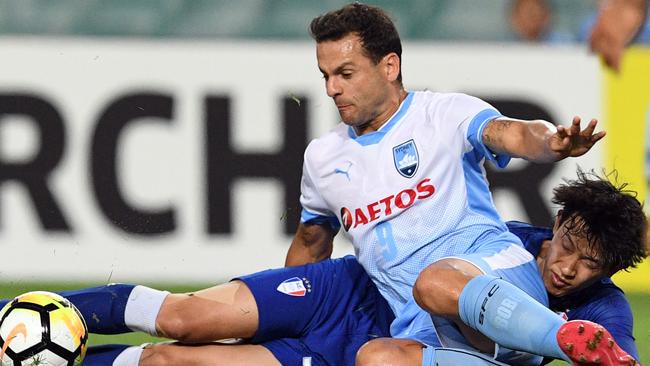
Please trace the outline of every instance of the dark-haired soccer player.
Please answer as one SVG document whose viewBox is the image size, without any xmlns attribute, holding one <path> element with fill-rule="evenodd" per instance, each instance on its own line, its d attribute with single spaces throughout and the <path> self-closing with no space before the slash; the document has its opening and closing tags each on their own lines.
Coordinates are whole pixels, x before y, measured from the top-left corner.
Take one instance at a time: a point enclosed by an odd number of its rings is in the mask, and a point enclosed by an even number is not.
<svg viewBox="0 0 650 366">
<path fill-rule="evenodd" d="M 190 342 L 204 342 L 220 338 L 245 337 L 248 344 L 187 346 L 166 344 L 143 347 L 113 346 L 91 347 L 85 365 L 210 365 L 225 361 L 229 364 L 291 365 L 309 361 L 313 365 L 353 365 L 357 349 L 368 340 L 390 336 L 389 327 L 393 317 L 391 310 L 356 260 L 349 256 L 316 264 L 265 271 L 210 289 L 190 294 L 168 295 L 158 308 L 141 297 L 143 291 L 135 290 L 135 286 L 122 284 L 62 293 L 80 308 L 93 333 L 116 333 L 144 330 L 157 335 L 164 335 Z M 508 222 L 508 228 L 521 239 L 527 249 L 536 257 L 539 272 L 547 290 L 552 310 L 565 313 L 569 320 L 584 319 L 603 324 L 624 351 L 639 358 L 632 334 L 632 313 L 622 291 L 611 282 L 609 276 L 619 269 L 634 267 L 645 255 L 643 239 L 638 228 L 645 225 L 641 206 L 630 193 L 604 179 L 579 173 L 578 179 L 557 187 L 552 201 L 561 207 L 553 228 L 536 228 L 524 223 Z M 401 361 L 421 358 L 423 344 L 407 340 L 387 342 L 382 340 L 366 347 L 361 353 L 363 359 L 374 346 L 373 357 L 394 357 L 398 353 Z M 490 364 L 489 360 L 461 351 L 444 352 L 431 346 L 431 359 L 422 364 Z M 580 220 L 584 217 L 602 217 L 604 224 L 593 229 L 587 224 L 594 219 Z M 502 349 L 500 360 L 510 362 L 515 354 L 505 354 Z M 612 212 L 625 212 L 625 215 L 612 215 Z M 428 346 L 452 345 L 437 343 Z"/>
<path fill-rule="evenodd" d="M 600 329 L 594 323 L 567 323 L 545 307 L 549 301 L 535 261 L 515 235 L 509 232 L 493 206 L 483 167 L 486 159 L 502 167 L 514 156 L 537 162 L 550 162 L 585 154 L 605 133 L 595 133 L 596 119 L 582 129 L 577 116 L 567 128 L 539 120 L 525 121 L 506 117 L 482 100 L 463 94 L 405 91 L 401 81 L 401 41 L 392 21 L 380 8 L 355 3 L 315 18 L 309 27 L 316 42 L 317 61 L 324 78 L 326 91 L 337 107 L 342 123 L 325 135 L 311 142 L 305 153 L 301 190 L 302 218 L 285 263 L 290 266 L 320 262 L 330 257 L 337 222 L 341 223 L 351 239 L 357 258 L 397 318 L 391 325 L 391 335 L 430 344 L 437 342 L 437 331 L 431 323 L 431 315 L 463 330 L 462 342 L 482 350 L 490 347 L 481 334 L 506 347 L 567 360 L 581 358 L 569 350 L 571 342 L 556 339 L 556 333 L 577 338 Z M 222 328 L 198 327 L 204 322 L 219 321 L 231 311 L 239 315 L 248 327 L 241 332 L 252 338 L 258 323 L 250 308 L 227 307 L 248 291 L 238 282 L 229 287 L 224 307 L 215 307 L 216 290 L 207 290 L 191 296 L 174 296 L 137 286 L 125 308 L 131 320 L 143 320 L 144 329 L 154 332 L 157 324 L 166 334 L 185 341 L 215 340 L 231 323 Z M 309 293 L 315 285 L 300 278 L 290 279 L 282 289 Z M 602 342 L 593 342 L 604 358 L 615 353 Z M 165 315 L 159 323 L 151 310 L 157 306 Z M 328 341 L 331 331 L 315 335 L 319 340 Z M 505 320 L 504 310 L 510 319 L 532 317 L 524 322 Z M 145 350 L 143 362 L 156 355 Z M 351 311 L 363 312 L 366 302 Z M 202 356 L 197 348 L 189 356 Z M 309 320 L 303 326 L 319 325 Z M 169 299 L 171 306 L 159 307 Z M 258 353 L 268 360 L 269 353 Z"/>
<path fill-rule="evenodd" d="M 626 352 L 638 360 L 638 354 L 632 334 L 633 320 L 629 305 L 622 291 L 609 278 L 618 271 L 634 267 L 646 257 L 646 234 L 647 222 L 641 205 L 635 198 L 635 192 L 625 191 L 625 184 L 617 186 L 605 179 L 579 171 L 577 179 L 555 188 L 553 202 L 560 206 L 553 229 L 532 227 L 528 224 L 517 222 L 507 222 L 509 230 L 520 238 L 529 252 L 535 256 L 542 280 L 548 293 L 550 309 L 563 314 L 569 320 L 588 320 L 601 324 L 605 329 L 601 335 L 603 343 L 609 344 L 610 337 L 622 347 L 619 351 L 614 343 L 611 358 L 595 362 L 591 354 L 597 350 L 598 342 L 590 343 L 586 332 L 584 341 L 572 340 L 573 347 L 569 351 L 578 359 L 584 354 L 585 362 L 575 363 L 582 365 L 608 364 L 621 365 L 634 365 L 635 361 L 626 356 Z M 372 341 L 359 352 L 358 365 L 372 365 L 390 361 L 392 365 L 412 364 L 435 365 L 436 349 L 429 352 L 430 360 L 422 357 L 422 348 L 428 346 L 411 340 L 379 339 Z M 444 346 L 464 347 L 462 341 L 453 343 L 463 336 L 444 327 L 441 335 Z M 497 349 L 500 360 L 510 363 L 522 364 L 517 354 Z M 522 321 L 534 325 L 534 313 L 530 318 L 509 319 L 513 321 Z M 560 333 L 558 341 L 565 340 Z M 487 346 L 494 348 L 494 343 Z"/>
</svg>

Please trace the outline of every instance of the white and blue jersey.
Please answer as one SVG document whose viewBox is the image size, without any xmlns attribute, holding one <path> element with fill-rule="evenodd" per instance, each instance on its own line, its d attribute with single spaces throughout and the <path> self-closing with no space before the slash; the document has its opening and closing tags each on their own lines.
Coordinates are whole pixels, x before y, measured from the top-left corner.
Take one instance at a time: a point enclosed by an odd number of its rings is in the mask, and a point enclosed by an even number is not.
<svg viewBox="0 0 650 366">
<path fill-rule="evenodd" d="M 311 142 L 305 153 L 301 190 L 302 222 L 329 220 L 340 222 L 353 244 L 356 256 L 396 314 L 402 314 L 412 301 L 412 287 L 421 270 L 442 257 L 484 253 L 484 248 L 492 247 L 488 255 L 498 253 L 506 245 L 513 245 L 517 264 L 533 261 L 533 257 L 524 251 L 517 237 L 509 233 L 494 208 L 483 165 L 487 159 L 502 168 L 509 162 L 510 156 L 494 155 L 482 142 L 482 132 L 488 122 L 501 115 L 498 111 L 480 99 L 461 93 L 410 92 L 396 113 L 377 131 L 360 136 L 356 135 L 354 129 L 342 123 L 327 134 Z M 536 291 L 544 294 L 538 301 L 547 301 L 543 285 L 540 280 L 534 286 Z M 407 321 L 403 329 L 418 330 L 409 326 Z"/>
</svg>

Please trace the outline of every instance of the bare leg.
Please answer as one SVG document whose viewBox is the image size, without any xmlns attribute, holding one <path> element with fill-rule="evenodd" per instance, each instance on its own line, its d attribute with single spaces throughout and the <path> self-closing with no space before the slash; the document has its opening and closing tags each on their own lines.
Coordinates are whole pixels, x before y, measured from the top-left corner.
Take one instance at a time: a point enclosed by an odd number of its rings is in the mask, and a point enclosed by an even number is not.
<svg viewBox="0 0 650 366">
<path fill-rule="evenodd" d="M 478 268 L 468 262 L 462 260 L 449 258 L 434 263 L 422 271 L 414 287 L 414 296 L 418 304 L 431 313 L 447 317 L 455 322 L 463 334 L 472 345 L 483 352 L 494 352 L 494 343 L 488 338 L 464 324 L 460 318 L 458 311 L 458 302 L 461 291 L 472 278 L 482 274 Z"/>
<path fill-rule="evenodd" d="M 356 359 L 356 366 L 418 366 L 422 364 L 422 351 L 423 345 L 417 341 L 405 339 L 379 338 L 368 342 L 359 349 Z"/>
<path fill-rule="evenodd" d="M 139 363 L 140 366 L 177 366 L 181 365 L 186 366 L 218 366 L 222 365 L 237 366 L 248 366 L 252 365 L 269 366 L 281 366 L 280 362 L 277 360 L 269 350 L 262 346 L 256 345 L 220 345 L 216 344 L 202 345 L 159 344 L 146 347 L 144 350 Z"/>
<path fill-rule="evenodd" d="M 521 261 L 517 266 L 509 267 L 501 266 L 499 270 L 494 270 L 503 278 L 498 278 L 494 274 L 478 275 L 474 273 L 478 269 L 469 263 L 463 264 L 460 259 L 448 259 L 432 264 L 420 273 L 414 287 L 414 297 L 417 303 L 431 314 L 446 316 L 459 324 L 463 323 L 481 333 L 481 337 L 468 333 L 466 328 L 461 327 L 466 339 L 476 348 L 487 353 L 493 350 L 492 341 L 484 342 L 485 336 L 505 347 L 530 353 L 569 361 L 569 357 L 563 352 L 555 336 L 566 322 L 538 301 L 545 295 L 542 283 L 530 282 L 528 288 L 526 281 L 535 279 L 538 269 L 532 260 Z M 506 262 L 515 253 L 521 254 L 522 248 L 512 245 L 509 249 L 493 255 Z M 513 280 L 529 290 L 531 295 L 507 280 Z"/>
<path fill-rule="evenodd" d="M 235 281 L 187 294 L 170 294 L 165 300 L 156 319 L 156 327 L 159 335 L 184 342 L 189 343 L 208 342 L 216 340 L 231 338 L 249 338 L 255 335 L 258 328 L 259 320 L 258 307 L 250 290 L 242 281 Z"/>
</svg>

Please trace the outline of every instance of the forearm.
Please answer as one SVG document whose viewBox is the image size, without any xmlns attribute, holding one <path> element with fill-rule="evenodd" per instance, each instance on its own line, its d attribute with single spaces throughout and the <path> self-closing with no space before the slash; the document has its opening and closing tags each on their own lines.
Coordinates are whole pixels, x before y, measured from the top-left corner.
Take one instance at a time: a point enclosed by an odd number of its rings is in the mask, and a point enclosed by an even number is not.
<svg viewBox="0 0 650 366">
<path fill-rule="evenodd" d="M 331 230 L 319 225 L 307 225 L 301 224 L 295 236 L 287 253 L 285 262 L 285 266 L 294 266 L 318 262 L 330 257 L 333 249 L 333 239 L 334 235 Z"/>
<path fill-rule="evenodd" d="M 302 265 L 310 263 L 315 263 L 323 260 L 329 258 L 332 252 L 318 251 L 314 251 L 313 248 L 303 246 L 299 245 L 296 246 L 292 245 L 288 250 L 285 262 L 285 267 Z"/>
<path fill-rule="evenodd" d="M 550 146 L 550 139 L 557 130 L 555 126 L 549 122 L 542 120 L 536 120 L 528 121 L 506 118 L 500 118 L 490 122 L 486 127 L 483 134 L 483 141 L 492 152 L 499 154 L 507 154 L 511 156 L 525 159 L 530 161 L 542 163 L 549 162 L 553 162 L 564 158 L 560 154 L 552 150 Z"/>
<path fill-rule="evenodd" d="M 555 126 L 549 122 L 541 120 L 536 120 L 525 124 L 524 136 L 522 146 L 522 155 L 521 157 L 529 161 L 540 163 L 544 163 L 555 162 L 565 157 L 550 148 L 550 139 L 557 130 Z"/>
</svg>

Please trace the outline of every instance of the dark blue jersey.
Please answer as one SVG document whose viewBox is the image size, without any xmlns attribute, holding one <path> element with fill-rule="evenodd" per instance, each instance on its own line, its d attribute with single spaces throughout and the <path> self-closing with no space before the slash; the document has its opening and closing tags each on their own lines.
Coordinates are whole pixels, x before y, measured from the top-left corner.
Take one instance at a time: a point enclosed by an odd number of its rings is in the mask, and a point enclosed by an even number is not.
<svg viewBox="0 0 650 366">
<path fill-rule="evenodd" d="M 565 313 L 569 320 L 587 320 L 601 324 L 611 333 L 620 347 L 638 360 L 639 358 L 633 335 L 633 318 L 631 308 L 622 290 L 613 283 L 611 279 L 607 277 L 580 291 L 561 297 L 556 297 L 549 294 L 549 305 L 552 310 Z M 528 251 L 537 258 L 542 244 L 545 240 L 550 240 L 553 236 L 552 230 L 548 228 L 535 227 L 529 224 L 510 220 L 507 224 L 510 231 L 519 237 Z"/>
</svg>

